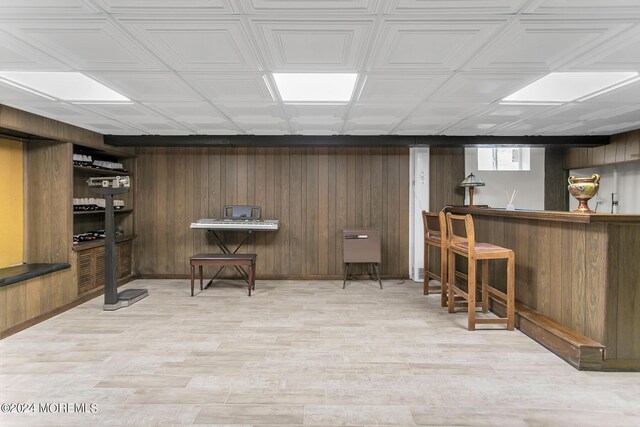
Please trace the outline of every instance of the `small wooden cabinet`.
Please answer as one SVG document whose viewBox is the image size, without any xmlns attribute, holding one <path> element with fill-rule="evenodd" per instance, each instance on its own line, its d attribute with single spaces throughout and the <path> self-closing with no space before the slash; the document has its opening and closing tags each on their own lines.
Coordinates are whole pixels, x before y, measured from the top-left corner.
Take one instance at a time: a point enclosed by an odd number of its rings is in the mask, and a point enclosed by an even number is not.
<svg viewBox="0 0 640 427">
<path fill-rule="evenodd" d="M 103 242 L 92 242 L 74 246 L 76 261 L 78 295 L 80 296 L 90 291 L 103 287 L 105 270 L 104 261 L 105 250 Z M 132 277 L 132 244 L 134 235 L 119 237 L 116 244 L 116 265 L 118 285 L 125 283 Z"/>
</svg>

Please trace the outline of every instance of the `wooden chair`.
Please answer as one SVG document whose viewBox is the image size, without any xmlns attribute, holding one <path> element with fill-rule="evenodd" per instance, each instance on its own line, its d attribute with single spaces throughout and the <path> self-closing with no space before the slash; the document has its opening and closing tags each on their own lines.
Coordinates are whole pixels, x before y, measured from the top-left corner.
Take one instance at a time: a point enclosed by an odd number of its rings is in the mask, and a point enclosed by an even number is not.
<svg viewBox="0 0 640 427">
<path fill-rule="evenodd" d="M 446 217 L 448 236 L 448 277 L 454 278 L 456 255 L 466 257 L 468 269 L 467 276 L 467 292 L 457 284 L 455 279 L 448 281 L 448 305 L 450 314 L 455 311 L 454 298 L 458 295 L 467 300 L 468 320 L 468 330 L 474 331 L 476 324 L 501 323 L 506 323 L 508 330 L 514 330 L 515 282 L 515 255 L 512 250 L 487 243 L 479 243 L 475 241 L 475 231 L 472 216 L 468 214 L 463 216 L 447 213 Z M 489 294 L 503 300 L 507 308 L 507 318 L 488 318 L 476 319 L 476 267 L 477 261 L 482 261 L 481 267 L 482 313 L 488 313 L 488 306 Z M 489 285 L 488 281 L 489 275 L 489 269 L 488 260 L 506 259 L 507 263 L 507 288 L 505 293 Z M 462 236 L 460 230 L 465 230 L 466 236 Z"/>
<path fill-rule="evenodd" d="M 429 295 L 430 290 L 436 290 L 440 292 L 441 296 L 441 307 L 447 306 L 447 243 L 446 222 L 444 213 L 430 213 L 423 210 L 422 214 L 424 229 L 424 276 L 423 295 Z M 440 275 L 429 270 L 429 247 L 434 247 L 440 249 Z M 429 287 L 429 281 L 430 277 L 441 282 L 441 287 Z"/>
</svg>

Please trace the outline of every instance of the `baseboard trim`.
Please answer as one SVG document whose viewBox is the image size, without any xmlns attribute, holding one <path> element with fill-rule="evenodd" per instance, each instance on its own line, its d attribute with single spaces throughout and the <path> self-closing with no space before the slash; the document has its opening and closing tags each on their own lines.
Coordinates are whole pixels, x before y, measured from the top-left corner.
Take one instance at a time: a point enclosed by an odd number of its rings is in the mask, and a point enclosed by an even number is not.
<svg viewBox="0 0 640 427">
<path fill-rule="evenodd" d="M 54 309 L 46 313 L 44 313 L 1 331 L 0 332 L 0 340 L 15 334 L 37 324 L 56 316 L 66 311 L 84 303 L 103 294 L 104 294 L 104 287 L 99 287 L 83 294 L 74 300 L 68 303 Z M 137 277 L 132 275 L 117 280 L 117 286 L 120 286 L 133 280 Z"/>
<path fill-rule="evenodd" d="M 600 371 L 605 369 L 605 346 L 545 316 L 522 304 L 516 303 L 515 312 L 515 319 L 516 327 L 522 332 L 564 360 L 578 370 L 587 370 Z M 506 316 L 506 307 L 502 301 L 492 299 L 492 311 L 502 317 Z"/>
</svg>

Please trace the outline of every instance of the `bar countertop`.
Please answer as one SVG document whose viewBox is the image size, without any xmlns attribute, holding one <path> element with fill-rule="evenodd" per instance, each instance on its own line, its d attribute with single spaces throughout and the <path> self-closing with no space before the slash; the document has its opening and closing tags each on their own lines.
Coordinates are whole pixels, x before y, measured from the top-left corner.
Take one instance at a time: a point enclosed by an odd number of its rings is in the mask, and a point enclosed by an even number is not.
<svg viewBox="0 0 640 427">
<path fill-rule="evenodd" d="M 546 221 L 589 224 L 590 223 L 602 223 L 623 224 L 627 223 L 636 224 L 640 224 L 640 215 L 622 214 L 584 213 L 560 211 L 546 211 L 524 210 L 507 211 L 503 209 L 489 208 L 482 208 L 463 206 L 448 206 L 444 210 L 460 214 L 465 214 L 522 219 L 528 219 Z"/>
</svg>

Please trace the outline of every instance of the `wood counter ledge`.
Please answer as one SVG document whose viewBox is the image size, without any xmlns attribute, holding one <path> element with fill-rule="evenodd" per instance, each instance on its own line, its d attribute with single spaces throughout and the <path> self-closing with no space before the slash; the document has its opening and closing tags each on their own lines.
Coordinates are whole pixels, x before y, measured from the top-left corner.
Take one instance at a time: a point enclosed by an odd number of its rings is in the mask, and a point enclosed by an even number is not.
<svg viewBox="0 0 640 427">
<path fill-rule="evenodd" d="M 28 263 L 20 265 L 0 269 L 0 287 L 6 286 L 11 284 L 41 276 L 47 274 L 65 269 L 70 268 L 70 264 L 64 263 Z"/>
<path fill-rule="evenodd" d="M 521 210 L 509 211 L 502 209 L 490 208 L 446 207 L 445 211 L 465 214 L 489 216 L 538 220 L 560 222 L 589 224 L 598 223 L 609 223 L 616 224 L 635 223 L 640 224 L 640 215 L 613 214 L 595 213 L 584 213 L 560 211 L 549 211 Z"/>
<path fill-rule="evenodd" d="M 519 329 L 579 369 L 608 370 L 640 370 L 640 269 L 640 215 L 628 215 L 518 210 L 514 211 L 486 208 L 450 207 L 446 210 L 458 214 L 471 214 L 474 219 L 477 240 L 513 249 L 516 259 L 516 324 Z M 503 291 L 506 287 L 504 279 L 506 266 L 499 264 L 490 269 L 490 282 Z M 499 316 L 502 308 L 496 301 L 492 308 Z M 463 265 L 457 268 L 464 271 Z"/>
</svg>

